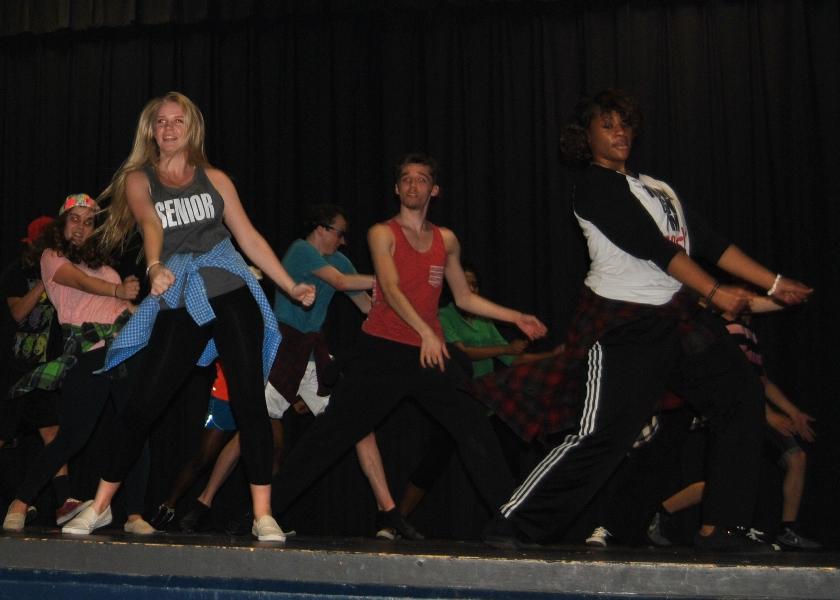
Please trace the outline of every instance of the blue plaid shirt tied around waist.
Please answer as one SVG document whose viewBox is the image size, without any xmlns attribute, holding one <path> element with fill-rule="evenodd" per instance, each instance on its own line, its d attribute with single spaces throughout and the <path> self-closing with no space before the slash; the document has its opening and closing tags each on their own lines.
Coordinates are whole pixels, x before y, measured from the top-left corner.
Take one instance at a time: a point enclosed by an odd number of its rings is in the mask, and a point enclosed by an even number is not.
<svg viewBox="0 0 840 600">
<path fill-rule="evenodd" d="M 274 315 L 262 290 L 241 255 L 237 252 L 229 239 L 224 239 L 209 251 L 196 257 L 190 254 L 174 254 L 165 264 L 175 276 L 174 284 L 160 297 L 148 296 L 141 302 L 136 311 L 109 348 L 102 371 L 107 371 L 118 365 L 139 351 L 147 345 L 162 301 L 169 307 L 177 307 L 182 296 L 188 313 L 200 327 L 216 318 L 209 301 L 203 279 L 199 273 L 199 268 L 212 267 L 224 269 L 244 280 L 259 306 L 264 322 L 264 337 L 262 353 L 264 379 L 268 378 L 281 338 Z M 197 362 L 198 366 L 208 366 L 219 356 L 214 342 L 211 338 Z"/>
</svg>

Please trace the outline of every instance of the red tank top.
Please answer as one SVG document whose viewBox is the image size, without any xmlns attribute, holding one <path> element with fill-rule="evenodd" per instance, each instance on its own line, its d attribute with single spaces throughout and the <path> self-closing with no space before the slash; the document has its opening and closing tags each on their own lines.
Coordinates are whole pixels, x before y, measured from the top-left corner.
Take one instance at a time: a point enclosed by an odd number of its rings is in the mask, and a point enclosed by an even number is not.
<svg viewBox="0 0 840 600">
<path fill-rule="evenodd" d="M 418 314 L 433 330 L 440 338 L 444 339 L 442 329 L 437 314 L 440 295 L 444 278 L 444 269 L 446 261 L 446 251 L 442 235 L 438 227 L 432 224 L 433 239 L 431 247 L 425 252 L 420 252 L 413 248 L 405 236 L 400 225 L 393 219 L 386 222 L 393 232 L 395 244 L 393 257 L 399 277 L 399 286 Z M 373 305 L 362 327 L 363 331 L 368 334 L 405 344 L 419 347 L 421 343 L 420 335 L 401 318 L 388 304 L 382 295 L 377 277 L 373 289 Z"/>
</svg>

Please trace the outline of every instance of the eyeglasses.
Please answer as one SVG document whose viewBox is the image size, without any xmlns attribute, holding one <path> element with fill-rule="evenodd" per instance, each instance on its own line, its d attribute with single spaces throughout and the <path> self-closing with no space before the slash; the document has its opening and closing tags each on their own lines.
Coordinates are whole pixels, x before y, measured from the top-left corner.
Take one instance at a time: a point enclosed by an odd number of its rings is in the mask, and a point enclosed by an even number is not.
<svg viewBox="0 0 840 600">
<path fill-rule="evenodd" d="M 346 231 L 337 228 L 327 224 L 321 224 L 321 226 L 328 230 L 332 231 L 336 234 L 338 238 L 342 239 L 346 239 Z"/>
</svg>

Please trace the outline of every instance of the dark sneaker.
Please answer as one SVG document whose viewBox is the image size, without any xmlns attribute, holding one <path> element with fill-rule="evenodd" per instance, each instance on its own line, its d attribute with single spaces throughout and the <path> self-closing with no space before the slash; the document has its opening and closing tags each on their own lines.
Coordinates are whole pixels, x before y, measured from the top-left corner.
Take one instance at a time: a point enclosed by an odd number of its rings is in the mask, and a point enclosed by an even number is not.
<svg viewBox="0 0 840 600">
<path fill-rule="evenodd" d="M 669 516 L 657 510 L 654 514 L 646 530 L 646 536 L 649 542 L 655 546 L 662 547 L 672 546 L 672 542 L 666 534 L 666 525 L 669 520 Z"/>
<path fill-rule="evenodd" d="M 376 523 L 378 532 L 387 529 L 391 529 L 395 532 L 396 536 L 411 540 L 417 541 L 425 539 L 423 535 L 412 526 L 399 512 L 396 507 L 388 511 L 379 511 L 377 517 Z"/>
<path fill-rule="evenodd" d="M 36 521 L 38 516 L 38 509 L 34 506 L 28 506 L 25 519 L 25 525 L 30 525 Z"/>
<path fill-rule="evenodd" d="M 743 528 L 732 528 L 716 527 L 715 531 L 706 537 L 696 533 L 694 540 L 694 547 L 698 550 L 706 552 L 735 553 L 771 553 L 775 551 L 773 547 L 761 538 L 761 532 L 754 530 L 747 530 Z"/>
<path fill-rule="evenodd" d="M 786 548 L 792 549 L 813 550 L 822 548 L 822 544 L 814 540 L 808 538 L 797 532 L 792 526 L 784 526 L 775 539 L 777 543 Z"/>
<path fill-rule="evenodd" d="M 74 517 L 85 508 L 86 508 L 87 504 L 75 498 L 67 498 L 62 506 L 56 510 L 56 523 L 59 527 L 63 525 Z"/>
<path fill-rule="evenodd" d="M 512 522 L 497 512 L 484 528 L 482 532 L 482 541 L 486 544 L 497 549 L 512 550 L 523 548 L 527 544 L 520 539 Z"/>
<path fill-rule="evenodd" d="M 181 531 L 187 533 L 194 533 L 203 528 L 209 515 L 210 508 L 196 499 L 192 503 L 190 508 L 180 520 L 179 525 Z"/>
<path fill-rule="evenodd" d="M 596 547 L 607 547 L 609 538 L 613 537 L 610 531 L 604 527 L 598 526 L 593 531 L 589 537 L 585 541 L 586 545 Z"/>
<path fill-rule="evenodd" d="M 170 523 L 172 522 L 175 516 L 175 509 L 161 503 L 158 508 L 156 514 L 147 522 L 156 530 L 161 531 L 165 531 Z"/>
<path fill-rule="evenodd" d="M 226 534 L 233 536 L 243 536 L 251 533 L 252 523 L 254 519 L 253 514 L 249 511 L 247 511 L 239 516 L 235 516 L 230 518 L 225 525 L 224 530 Z M 286 532 L 286 536 L 289 537 L 289 532 Z"/>
</svg>

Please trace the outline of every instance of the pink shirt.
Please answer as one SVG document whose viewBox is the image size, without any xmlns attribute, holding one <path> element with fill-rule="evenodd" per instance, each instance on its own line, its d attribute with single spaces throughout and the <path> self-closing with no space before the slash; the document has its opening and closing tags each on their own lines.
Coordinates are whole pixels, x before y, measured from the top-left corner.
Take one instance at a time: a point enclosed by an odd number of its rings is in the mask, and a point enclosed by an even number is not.
<svg viewBox="0 0 840 600">
<path fill-rule="evenodd" d="M 64 264 L 73 264 L 67 258 L 60 256 L 53 249 L 46 249 L 40 259 L 41 272 L 47 295 L 57 311 L 59 322 L 63 324 L 80 325 L 85 322 L 112 324 L 119 315 L 129 307 L 128 301 L 108 296 L 96 295 L 53 282 L 53 278 L 57 270 Z M 112 267 L 104 266 L 93 270 L 83 264 L 74 264 L 75 267 L 87 274 L 115 284 L 122 283 L 119 275 Z"/>
</svg>

